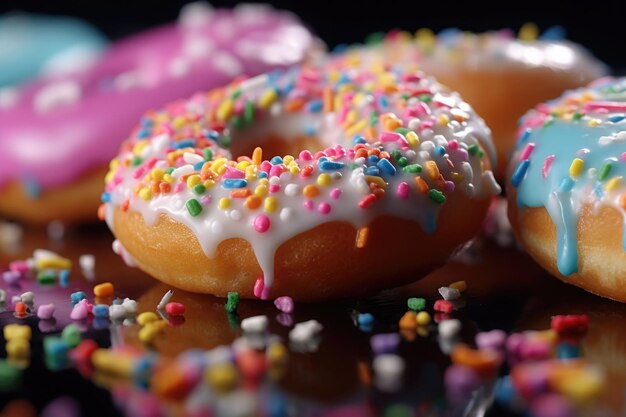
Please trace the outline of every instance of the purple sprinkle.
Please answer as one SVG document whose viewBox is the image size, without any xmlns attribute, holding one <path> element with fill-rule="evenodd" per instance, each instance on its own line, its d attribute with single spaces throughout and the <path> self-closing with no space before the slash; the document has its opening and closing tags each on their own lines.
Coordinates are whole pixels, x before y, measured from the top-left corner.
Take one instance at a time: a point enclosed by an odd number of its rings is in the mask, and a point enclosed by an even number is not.
<svg viewBox="0 0 626 417">
<path fill-rule="evenodd" d="M 506 332 L 502 330 L 497 329 L 491 331 L 485 332 L 481 332 L 476 335 L 476 344 L 479 349 L 483 349 L 500 350 L 504 348 L 506 342 L 507 336 Z"/>
<path fill-rule="evenodd" d="M 481 380 L 475 371 L 468 367 L 460 365 L 450 365 L 445 372 L 444 381 L 447 395 L 449 400 L 453 403 L 462 403 L 480 386 Z"/>
<path fill-rule="evenodd" d="M 392 353 L 395 351 L 400 341 L 400 337 L 399 333 L 385 333 L 383 334 L 378 334 L 371 337 L 370 344 L 372 349 L 375 354 Z"/>
<path fill-rule="evenodd" d="M 552 394 L 545 394 L 534 400 L 531 406 L 533 416 L 538 417 L 571 417 L 575 415 L 572 405 L 562 396 L 558 394 L 550 393 Z"/>
<path fill-rule="evenodd" d="M 284 312 L 283 313 L 279 313 L 276 317 L 276 321 L 280 324 L 285 327 L 292 327 L 294 324 L 294 316 L 288 313 Z"/>
<path fill-rule="evenodd" d="M 281 311 L 285 313 L 292 313 L 294 310 L 294 303 L 292 298 L 288 296 L 280 296 L 282 297 L 278 297 L 274 302 L 274 305 Z"/>
<path fill-rule="evenodd" d="M 17 271 L 10 270 L 2 273 L 2 277 L 5 282 L 10 285 L 15 283 L 20 279 L 22 275 L 21 273 Z"/>
</svg>

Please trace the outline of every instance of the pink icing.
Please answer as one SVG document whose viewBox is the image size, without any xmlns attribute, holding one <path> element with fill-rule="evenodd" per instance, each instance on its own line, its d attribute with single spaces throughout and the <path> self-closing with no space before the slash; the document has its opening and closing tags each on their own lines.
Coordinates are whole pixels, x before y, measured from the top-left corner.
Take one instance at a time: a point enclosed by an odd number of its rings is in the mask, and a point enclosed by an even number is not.
<svg viewBox="0 0 626 417">
<path fill-rule="evenodd" d="M 141 116 L 147 109 L 157 109 L 170 101 L 225 84 L 240 74 L 254 75 L 274 69 L 299 63 L 313 51 L 318 42 L 294 15 L 262 6 L 240 6 L 232 10 L 222 9 L 213 10 L 206 6 L 193 4 L 192 10 L 183 11 L 178 22 L 159 27 L 117 42 L 104 53 L 102 59 L 87 69 L 55 78 L 40 79 L 23 87 L 16 101 L 0 111 L 0 185 L 13 180 L 33 180 L 41 186 L 55 186 L 72 181 L 89 169 L 107 164 L 114 156 Z"/>
</svg>

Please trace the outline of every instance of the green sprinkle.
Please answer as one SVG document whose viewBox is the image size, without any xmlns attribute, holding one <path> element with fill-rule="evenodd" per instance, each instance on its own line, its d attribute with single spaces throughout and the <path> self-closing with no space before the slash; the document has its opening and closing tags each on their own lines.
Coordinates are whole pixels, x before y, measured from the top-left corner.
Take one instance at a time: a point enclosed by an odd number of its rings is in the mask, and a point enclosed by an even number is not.
<svg viewBox="0 0 626 417">
<path fill-rule="evenodd" d="M 239 88 L 232 93 L 231 98 L 234 100 L 236 100 L 241 96 L 242 92 Z"/>
<path fill-rule="evenodd" d="M 471 156 L 475 156 L 479 153 L 480 149 L 478 145 L 477 144 L 473 144 L 468 147 L 468 152 Z"/>
<path fill-rule="evenodd" d="M 231 144 L 231 140 L 230 136 L 221 136 L 219 140 L 220 145 L 224 147 L 229 148 Z"/>
<path fill-rule="evenodd" d="M 202 184 L 198 184 L 193 187 L 194 194 L 195 192 L 197 195 L 201 195 L 205 193 L 206 191 L 206 187 Z"/>
<path fill-rule="evenodd" d="M 405 93 L 401 95 L 401 98 L 404 100 L 408 100 L 412 97 L 409 94 Z"/>
<path fill-rule="evenodd" d="M 367 45 L 374 45 L 379 44 L 383 42 L 386 36 L 386 33 L 381 31 L 380 31 L 369 34 L 366 38 L 365 41 L 366 46 Z"/>
<path fill-rule="evenodd" d="M 432 99 L 432 95 L 428 94 L 423 94 L 418 97 L 418 99 L 421 101 L 427 103 L 431 101 Z"/>
<path fill-rule="evenodd" d="M 372 126 L 377 124 L 378 122 L 378 113 L 374 111 L 372 111 L 369 116 L 369 122 Z"/>
<path fill-rule="evenodd" d="M 143 161 L 143 160 L 144 159 L 139 156 L 133 156 L 131 163 L 132 166 L 136 166 L 140 165 Z"/>
<path fill-rule="evenodd" d="M 402 154 L 400 150 L 396 149 L 395 149 L 391 151 L 391 155 L 394 160 L 399 160 L 400 157 L 402 157 Z"/>
<path fill-rule="evenodd" d="M 50 285 L 55 283 L 56 277 L 55 273 L 52 271 L 44 271 L 46 270 L 39 272 L 37 276 L 37 282 L 41 285 Z"/>
<path fill-rule="evenodd" d="M 9 392 L 14 391 L 20 387 L 22 376 L 22 370 L 12 364 L 8 361 L 0 358 L 0 391 L 5 393 Z"/>
<path fill-rule="evenodd" d="M 61 336 L 63 340 L 66 343 L 68 347 L 73 348 L 77 346 L 82 340 L 80 331 L 76 324 L 68 324 L 63 330 Z"/>
<path fill-rule="evenodd" d="M 600 169 L 599 173 L 598 174 L 598 180 L 600 181 L 604 181 L 609 175 L 612 169 L 612 166 L 611 162 L 606 162 Z"/>
<path fill-rule="evenodd" d="M 403 168 L 403 172 L 408 173 L 414 173 L 414 174 L 422 172 L 422 166 L 419 164 L 411 164 L 404 167 Z"/>
<path fill-rule="evenodd" d="M 547 119 L 543 124 L 542 127 L 548 127 L 552 125 L 553 123 L 554 125 L 554 119 L 552 118 Z"/>
<path fill-rule="evenodd" d="M 247 101 L 244 106 L 243 118 L 244 124 L 249 125 L 247 124 L 251 124 L 254 120 L 255 112 L 255 106 L 254 102 L 250 101 Z"/>
<path fill-rule="evenodd" d="M 203 150 L 203 154 L 205 161 L 209 161 L 213 159 L 213 153 L 212 149 L 208 148 L 204 148 Z"/>
<path fill-rule="evenodd" d="M 395 129 L 395 132 L 404 135 L 405 135 L 412 131 L 411 130 L 406 128 L 400 127 L 399 127 Z"/>
<path fill-rule="evenodd" d="M 166 173 L 171 175 L 172 173 L 175 169 L 172 167 L 168 167 L 170 168 L 167 168 L 166 172 L 165 170 Z M 205 150 L 207 150 L 206 148 Z"/>
<path fill-rule="evenodd" d="M 413 310 L 418 312 L 424 310 L 426 305 L 426 299 L 422 298 L 413 297 L 408 299 L 407 304 L 409 309 Z"/>
<path fill-rule="evenodd" d="M 195 199 L 191 199 L 186 202 L 186 207 L 191 216 L 194 217 L 198 216 L 202 211 L 202 207 L 199 202 Z"/>
<path fill-rule="evenodd" d="M 230 119 L 230 123 L 232 127 L 236 130 L 241 130 L 244 126 L 244 120 L 239 116 L 234 116 Z"/>
<path fill-rule="evenodd" d="M 383 417 L 411 417 L 414 415 L 413 410 L 409 405 L 403 404 L 395 404 L 385 409 Z"/>
<path fill-rule="evenodd" d="M 403 157 L 398 158 L 398 163 L 400 167 L 406 167 L 408 165 L 408 161 L 406 157 L 402 156 Z"/>
<path fill-rule="evenodd" d="M 225 304 L 225 308 L 228 313 L 233 313 L 237 311 L 239 305 L 240 299 L 240 295 L 236 292 L 228 292 L 227 299 L 227 303 Z"/>
<path fill-rule="evenodd" d="M 435 189 L 429 189 L 428 194 L 429 198 L 435 202 L 441 204 L 445 202 L 446 198 L 443 193 Z"/>
<path fill-rule="evenodd" d="M 572 119 L 575 121 L 576 121 L 580 120 L 583 116 L 583 114 L 579 112 L 575 112 L 573 115 Z"/>
</svg>

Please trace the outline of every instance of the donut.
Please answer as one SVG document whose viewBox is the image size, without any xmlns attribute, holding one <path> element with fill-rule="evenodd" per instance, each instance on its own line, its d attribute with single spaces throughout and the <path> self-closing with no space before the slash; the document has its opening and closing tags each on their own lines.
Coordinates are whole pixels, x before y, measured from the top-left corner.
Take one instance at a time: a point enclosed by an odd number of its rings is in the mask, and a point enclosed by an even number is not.
<svg viewBox="0 0 626 417">
<path fill-rule="evenodd" d="M 380 42 L 364 47 L 356 46 L 338 54 L 339 59 L 344 59 L 354 65 L 362 65 L 362 61 L 377 61 L 412 64 L 436 78 L 439 82 L 460 93 L 464 100 L 470 103 L 491 129 L 498 156 L 498 160 L 494 172 L 497 179 L 504 184 L 506 165 L 514 146 L 518 119 L 530 108 L 540 102 L 555 98 L 566 90 L 581 87 L 598 78 L 607 74 L 607 67 L 581 45 L 565 40 L 560 28 L 549 29 L 538 39 L 536 26 L 528 24 L 521 28 L 518 37 L 510 30 L 475 33 L 451 29 L 444 30 L 435 35 L 428 29 L 419 29 L 414 36 L 404 32 L 389 32 Z"/>
<path fill-rule="evenodd" d="M 160 107 L 175 99 L 224 84 L 243 73 L 252 75 L 301 62 L 320 48 L 320 44 L 295 16 L 263 6 L 245 5 L 230 9 L 212 9 L 203 3 L 193 3 L 182 9 L 178 21 L 121 40 L 114 44 L 88 69 L 70 74 L 38 80 L 19 89 L 11 105 L 0 113 L 0 215 L 33 224 L 44 224 L 54 220 L 70 223 L 97 221 L 97 210 L 108 161 L 114 157 L 121 142 L 146 110 Z"/>
<path fill-rule="evenodd" d="M 287 71 L 262 75 L 172 103 L 163 110 L 146 114 L 109 167 L 101 212 L 119 242 L 117 248 L 143 270 L 162 281 L 185 290 L 224 296 L 230 291 L 238 291 L 242 297 L 287 295 L 305 301 L 366 295 L 416 279 L 442 262 L 462 243 L 472 238 L 480 227 L 491 196 L 501 191 L 489 167 L 495 154 L 487 126 L 461 98 L 422 73 L 405 71 L 401 68 L 374 69 L 367 67 L 342 71 L 307 65 Z"/>
<path fill-rule="evenodd" d="M 588 87 L 569 91 L 557 99 L 537 105 L 522 118 L 517 145 L 509 165 L 508 196 L 509 217 L 515 234 L 523 246 L 535 260 L 557 278 L 599 295 L 621 301 L 626 301 L 626 288 L 623 284 L 623 272 L 626 268 L 624 221 L 626 202 L 624 178 L 626 171 L 626 78 L 597 81 Z"/>
<path fill-rule="evenodd" d="M 2 65 L 0 69 L 0 109 L 9 102 L 12 92 L 8 87 L 25 81 L 40 75 L 48 75 L 74 69 L 78 66 L 87 64 L 97 57 L 104 48 L 107 42 L 104 36 L 94 27 L 88 23 L 75 18 L 60 16 L 51 16 L 18 12 L 0 15 L 0 46 L 0 61 Z"/>
</svg>

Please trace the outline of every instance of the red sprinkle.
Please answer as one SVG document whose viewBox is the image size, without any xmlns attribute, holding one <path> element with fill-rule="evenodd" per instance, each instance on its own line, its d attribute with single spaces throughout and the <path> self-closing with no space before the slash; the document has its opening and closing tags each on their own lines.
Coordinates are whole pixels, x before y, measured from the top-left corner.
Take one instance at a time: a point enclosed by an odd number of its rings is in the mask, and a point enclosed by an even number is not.
<svg viewBox="0 0 626 417">
<path fill-rule="evenodd" d="M 583 314 L 584 315 L 561 315 L 553 316 L 551 320 L 551 328 L 558 333 L 583 333 L 587 331 L 589 324 L 589 320 L 588 316 Z"/>
<path fill-rule="evenodd" d="M 185 306 L 181 303 L 175 302 L 171 302 L 166 304 L 165 309 L 166 313 L 174 316 L 181 315 L 185 313 Z"/>
<path fill-rule="evenodd" d="M 369 194 L 366 196 L 360 201 L 359 206 L 360 208 L 365 209 L 369 207 L 375 202 L 377 198 L 374 194 Z"/>
<path fill-rule="evenodd" d="M 434 304 L 434 309 L 435 311 L 444 313 L 448 314 L 452 313 L 453 309 L 453 305 L 450 301 L 444 300 L 436 300 Z"/>
</svg>

